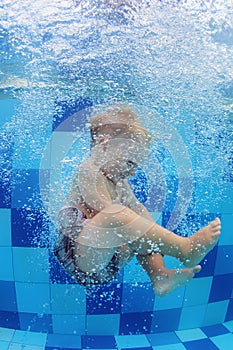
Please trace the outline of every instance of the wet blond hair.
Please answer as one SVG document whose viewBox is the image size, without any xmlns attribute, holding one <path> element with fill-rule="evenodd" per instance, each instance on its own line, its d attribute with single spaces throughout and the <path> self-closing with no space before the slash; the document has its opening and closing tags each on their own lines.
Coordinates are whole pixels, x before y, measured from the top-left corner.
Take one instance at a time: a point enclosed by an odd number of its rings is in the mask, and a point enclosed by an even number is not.
<svg viewBox="0 0 233 350">
<path fill-rule="evenodd" d="M 136 111 L 132 107 L 120 104 L 118 104 L 107 108 L 103 113 L 97 114 L 92 117 L 89 122 L 89 125 L 93 144 L 99 143 L 99 136 L 107 136 L 111 138 L 117 137 L 123 133 L 128 135 L 129 137 L 133 137 L 136 135 L 140 135 L 144 139 L 145 143 L 149 142 L 151 138 L 149 132 L 142 125 L 140 121 L 137 116 Z"/>
</svg>

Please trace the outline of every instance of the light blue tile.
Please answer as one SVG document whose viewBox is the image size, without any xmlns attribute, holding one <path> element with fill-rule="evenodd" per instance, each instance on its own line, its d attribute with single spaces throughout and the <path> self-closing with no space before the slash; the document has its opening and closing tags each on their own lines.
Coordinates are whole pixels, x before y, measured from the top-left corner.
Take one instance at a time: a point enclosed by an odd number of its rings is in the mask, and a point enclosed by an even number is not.
<svg viewBox="0 0 233 350">
<path fill-rule="evenodd" d="M 10 343 L 5 341 L 0 340 L 0 349 L 3 350 L 8 350 L 9 346 Z"/>
<path fill-rule="evenodd" d="M 182 342 L 184 342 L 196 340 L 207 338 L 207 337 L 202 330 L 198 328 L 193 328 L 195 329 L 181 330 L 175 332 Z"/>
<path fill-rule="evenodd" d="M 198 181 L 195 187 L 195 211 L 198 213 L 206 212 L 213 213 L 217 213 L 221 212 L 221 202 L 215 199 L 217 198 L 221 198 L 221 192 L 220 188 L 217 188 L 211 185 L 211 179 L 207 178 L 202 178 L 201 181 Z"/>
<path fill-rule="evenodd" d="M 180 288 L 170 293 L 166 296 L 161 298 L 160 297 L 156 297 L 155 299 L 154 306 L 154 310 L 163 310 L 182 307 L 185 289 L 186 288 Z"/>
<path fill-rule="evenodd" d="M 0 99 L 0 127 L 2 127 L 6 122 L 10 121 L 11 117 L 14 115 L 16 106 L 18 105 L 18 100 L 16 99 Z"/>
<path fill-rule="evenodd" d="M 81 336 L 70 335 L 52 334 L 48 334 L 46 346 L 50 347 L 54 347 L 60 348 L 64 347 L 65 348 L 76 348 L 81 349 Z"/>
<path fill-rule="evenodd" d="M 192 328 L 200 327 L 202 326 L 206 310 L 206 305 L 200 305 L 198 306 L 184 307 L 181 312 L 181 314 L 179 326 L 179 330 L 182 330 Z"/>
<path fill-rule="evenodd" d="M 222 324 L 229 330 L 229 331 L 233 333 L 233 320 L 231 321 L 229 321 Z"/>
<path fill-rule="evenodd" d="M 63 334 L 81 335 L 85 334 L 86 324 L 86 319 L 85 315 L 52 315 L 53 325 L 53 329 L 54 333 Z"/>
<path fill-rule="evenodd" d="M 9 209 L 0 209 L 0 221 L 1 225 L 0 236 L 0 246 L 11 246 L 11 210 Z"/>
<path fill-rule="evenodd" d="M 5 267 L 0 269 L 0 280 L 9 281 L 13 281 L 14 279 L 13 269 L 12 256 L 12 248 L 8 247 L 0 247 L 0 266 Z"/>
<path fill-rule="evenodd" d="M 221 201 L 221 208 L 220 212 L 223 214 L 232 214 L 233 202 L 233 183 L 231 182 L 227 182 L 229 183 L 224 183 L 222 186 Z"/>
<path fill-rule="evenodd" d="M 206 314 L 204 320 L 203 326 L 207 326 L 224 322 L 228 306 L 229 302 L 229 300 L 223 300 L 225 301 L 213 302 L 215 303 L 210 303 L 207 305 Z"/>
<path fill-rule="evenodd" d="M 16 330 L 12 340 L 12 342 L 19 343 L 21 343 L 25 345 L 44 346 L 45 346 L 47 337 L 47 334 L 45 334 L 37 332 L 31 332 Z"/>
<path fill-rule="evenodd" d="M 11 343 L 8 350 L 43 350 L 46 348 L 43 346 L 39 346 L 27 345 L 16 343 Z"/>
<path fill-rule="evenodd" d="M 152 349 L 155 350 L 186 350 L 186 349 L 183 344 L 179 343 L 181 344 L 171 344 L 167 345 L 153 346 Z"/>
<path fill-rule="evenodd" d="M 134 257 L 130 262 L 124 269 L 124 282 L 129 283 L 146 282 L 150 282 L 150 280 L 148 276 L 141 266 L 137 261 L 136 257 Z"/>
<path fill-rule="evenodd" d="M 228 214 L 224 214 L 222 215 L 221 216 L 221 220 L 222 226 L 221 233 L 219 241 L 219 245 L 233 245 L 233 236 L 232 232 L 233 222 L 233 215 Z"/>
<path fill-rule="evenodd" d="M 109 315 L 111 314 L 107 314 L 103 315 L 87 315 L 87 334 L 90 335 L 108 335 L 119 334 L 120 320 L 120 316 L 119 314 L 115 314 Z"/>
<path fill-rule="evenodd" d="M 148 340 L 145 335 L 131 335 L 127 336 L 115 336 L 115 338 L 117 345 L 119 349 L 124 348 L 132 348 L 149 347 L 150 345 L 149 341 Z"/>
<path fill-rule="evenodd" d="M 3 341 L 10 342 L 12 339 L 15 332 L 15 330 L 13 329 L 4 328 L 0 327 L 0 339 Z"/>
<path fill-rule="evenodd" d="M 77 284 L 65 285 L 53 284 L 50 286 L 51 290 L 51 303 L 52 313 L 57 314 L 86 314 L 86 296 L 85 289 Z M 61 300 L 65 300 L 65 302 L 61 304 Z"/>
<path fill-rule="evenodd" d="M 198 278 L 192 279 L 186 287 L 184 297 L 184 302 L 183 304 L 185 307 L 199 305 L 208 303 L 209 296 L 211 288 L 213 277 L 204 277 L 202 278 Z"/>
<path fill-rule="evenodd" d="M 49 256 L 48 249 L 44 248 L 37 248 L 17 247 L 13 247 L 13 260 L 15 277 L 15 281 L 20 282 L 27 282 L 48 283 L 49 281 Z"/>
<path fill-rule="evenodd" d="M 224 350 L 230 350 L 230 343 L 232 346 L 233 342 L 233 334 L 228 333 L 230 334 L 225 334 L 214 337 L 210 337 L 210 339 L 219 349 Z"/>
<path fill-rule="evenodd" d="M 50 295 L 49 284 L 31 283 L 26 283 L 16 282 L 16 290 L 18 309 L 19 312 L 26 312 L 31 313 L 46 314 L 51 312 L 50 307 Z"/>
</svg>

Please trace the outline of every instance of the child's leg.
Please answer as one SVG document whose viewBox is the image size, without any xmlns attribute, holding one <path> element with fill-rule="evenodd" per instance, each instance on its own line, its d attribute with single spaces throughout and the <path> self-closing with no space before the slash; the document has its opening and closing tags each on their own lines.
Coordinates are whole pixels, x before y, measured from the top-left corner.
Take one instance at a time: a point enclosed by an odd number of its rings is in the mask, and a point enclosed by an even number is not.
<svg viewBox="0 0 233 350">
<path fill-rule="evenodd" d="M 131 248 L 136 250 L 140 255 L 146 255 L 153 245 L 154 243 L 157 244 L 157 252 L 160 252 L 165 255 L 169 255 L 178 258 L 185 266 L 189 267 L 193 267 L 199 263 L 209 251 L 213 249 L 217 242 L 219 238 L 221 225 L 220 221 L 217 217 L 214 221 L 210 222 L 210 224 L 198 231 L 191 237 L 183 237 L 179 236 L 156 224 L 155 223 L 154 227 L 147 232 L 139 239 L 132 244 Z"/>
<path fill-rule="evenodd" d="M 214 247 L 218 240 L 220 232 L 220 220 L 216 219 L 207 226 L 197 232 L 192 236 L 187 238 L 181 237 L 162 227 L 144 218 L 127 208 L 117 204 L 113 204 L 98 214 L 85 225 L 78 238 L 78 243 L 94 248 L 101 252 L 101 248 L 106 248 L 109 252 L 109 257 L 115 248 L 123 244 L 129 245 L 131 249 L 141 255 L 146 255 L 152 251 L 159 252 L 165 255 L 170 255 L 179 259 L 187 266 L 192 267 L 199 263 L 208 252 Z M 106 260 L 104 252 L 103 257 Z"/>
<path fill-rule="evenodd" d="M 194 274 L 199 272 L 201 270 L 201 266 L 199 265 L 193 268 L 178 269 L 172 270 L 167 269 L 164 264 L 163 256 L 161 254 L 153 253 L 152 254 L 143 256 L 138 254 L 137 258 L 139 262 L 146 272 L 151 280 L 153 288 L 155 294 L 162 297 L 166 295 L 174 290 L 184 286 L 193 278 Z"/>
</svg>

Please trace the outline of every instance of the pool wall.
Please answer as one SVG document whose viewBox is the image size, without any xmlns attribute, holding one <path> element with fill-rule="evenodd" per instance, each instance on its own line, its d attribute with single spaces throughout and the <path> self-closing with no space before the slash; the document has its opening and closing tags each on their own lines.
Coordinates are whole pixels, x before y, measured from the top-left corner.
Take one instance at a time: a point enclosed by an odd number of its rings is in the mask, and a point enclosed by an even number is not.
<svg viewBox="0 0 233 350">
<path fill-rule="evenodd" d="M 55 259 L 46 242 L 46 235 L 50 235 L 51 225 L 45 220 L 46 214 L 41 196 L 41 176 L 44 184 L 49 184 L 53 172 L 54 158 L 62 149 L 73 130 L 68 128 L 64 122 L 74 110 L 63 115 L 63 119 L 52 117 L 48 132 L 52 137 L 50 155 L 41 169 L 41 156 L 29 161 L 30 149 L 26 145 L 23 151 L 10 142 L 10 136 L 3 130 L 2 137 L 2 155 L 6 160 L 1 172 L 5 176 L 0 178 L 0 267 L 0 327 L 15 330 L 29 331 L 62 336 L 71 344 L 74 336 L 130 336 L 180 331 L 229 322 L 233 319 L 233 242 L 232 220 L 233 198 L 232 163 L 225 171 L 225 176 L 219 182 L 219 186 L 215 188 L 210 187 L 210 180 L 204 176 L 196 179 L 192 197 L 192 203 L 182 224 L 188 226 L 197 220 L 202 226 L 218 215 L 222 221 L 222 234 L 218 245 L 208 255 L 202 265 L 202 271 L 184 288 L 178 290 L 163 298 L 156 297 L 153 293 L 149 279 L 134 259 L 121 273 L 117 280 L 108 285 L 87 291 L 72 280 Z M 18 103 L 16 99 L 10 98 L 0 100 L 1 117 L 0 122 L 2 129 L 12 116 Z M 160 221 L 164 225 L 174 206 L 172 195 L 166 201 Z M 91 100 L 83 100 L 75 105 L 76 111 L 92 104 Z M 171 175 L 170 179 L 175 189 L 177 180 Z M 167 258 L 167 264 L 173 266 L 174 261 Z M 43 231 L 43 240 L 38 239 Z M 85 117 L 80 123 L 86 123 Z M 10 176 L 6 182 L 6 173 Z M 153 207 L 149 208 L 153 216 Z"/>
</svg>

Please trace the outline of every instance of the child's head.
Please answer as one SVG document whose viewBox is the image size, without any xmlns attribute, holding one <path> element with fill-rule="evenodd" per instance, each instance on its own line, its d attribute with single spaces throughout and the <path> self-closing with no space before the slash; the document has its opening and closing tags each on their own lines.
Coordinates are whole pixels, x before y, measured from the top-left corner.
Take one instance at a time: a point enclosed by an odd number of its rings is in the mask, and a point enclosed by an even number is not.
<svg viewBox="0 0 233 350">
<path fill-rule="evenodd" d="M 96 115 L 91 118 L 90 123 L 90 128 L 93 147 L 107 137 L 107 139 L 122 138 L 128 138 L 130 139 L 141 138 L 141 141 L 148 145 L 150 140 L 150 136 L 148 131 L 142 126 L 137 116 L 135 111 L 131 107 L 123 105 L 117 105 L 110 107 L 104 112 Z"/>
</svg>

